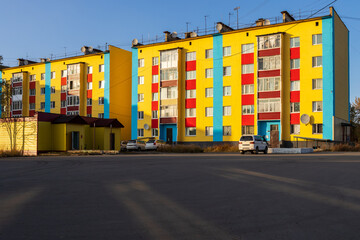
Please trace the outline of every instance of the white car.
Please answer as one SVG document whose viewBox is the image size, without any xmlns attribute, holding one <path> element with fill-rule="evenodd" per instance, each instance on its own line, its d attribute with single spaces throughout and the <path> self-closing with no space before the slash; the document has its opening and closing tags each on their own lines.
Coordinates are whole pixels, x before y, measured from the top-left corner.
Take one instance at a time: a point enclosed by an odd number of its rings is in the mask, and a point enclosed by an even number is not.
<svg viewBox="0 0 360 240">
<path fill-rule="evenodd" d="M 162 140 L 150 140 L 146 142 L 145 149 L 148 150 L 157 150 L 158 147 L 166 144 L 166 142 Z"/>
<path fill-rule="evenodd" d="M 128 151 L 131 150 L 139 150 L 137 151 L 145 150 L 145 142 L 141 140 L 129 140 L 127 144 L 126 148 Z"/>
<path fill-rule="evenodd" d="M 242 154 L 243 154 L 247 151 L 249 151 L 252 153 L 256 153 L 256 155 L 259 151 L 263 151 L 266 155 L 268 151 L 268 144 L 266 140 L 263 136 L 255 135 L 244 135 L 240 138 L 239 143 L 239 149 Z"/>
</svg>

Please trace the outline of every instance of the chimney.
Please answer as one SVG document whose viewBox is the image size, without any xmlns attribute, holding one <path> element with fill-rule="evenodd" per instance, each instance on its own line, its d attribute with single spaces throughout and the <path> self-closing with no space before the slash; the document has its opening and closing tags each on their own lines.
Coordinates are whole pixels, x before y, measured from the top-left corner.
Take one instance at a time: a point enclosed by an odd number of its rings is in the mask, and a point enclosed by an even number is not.
<svg viewBox="0 0 360 240">
<path fill-rule="evenodd" d="M 171 40 L 171 33 L 168 31 L 164 31 L 165 35 L 165 42 L 167 42 Z"/>
<path fill-rule="evenodd" d="M 217 22 L 216 28 L 219 32 L 220 33 L 231 31 L 235 30 L 225 24 L 221 22 Z"/>
<path fill-rule="evenodd" d="M 264 22 L 265 24 L 265 19 L 261 18 L 259 18 L 256 22 L 256 26 L 264 26 L 265 25 Z"/>
<path fill-rule="evenodd" d="M 283 11 L 281 12 L 283 19 L 283 23 L 288 22 L 295 21 L 295 20 L 287 11 Z"/>
<path fill-rule="evenodd" d="M 30 64 L 37 63 L 37 62 L 21 58 L 17 59 L 18 61 L 18 66 L 22 66 Z"/>
</svg>

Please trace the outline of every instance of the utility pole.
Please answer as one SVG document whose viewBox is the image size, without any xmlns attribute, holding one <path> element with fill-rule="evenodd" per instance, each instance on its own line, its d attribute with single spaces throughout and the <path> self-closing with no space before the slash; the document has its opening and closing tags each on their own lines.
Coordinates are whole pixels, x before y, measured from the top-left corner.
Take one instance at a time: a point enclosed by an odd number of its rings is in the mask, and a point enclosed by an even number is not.
<svg viewBox="0 0 360 240">
<path fill-rule="evenodd" d="M 188 32 L 188 26 L 190 23 L 191 22 L 186 22 L 186 32 Z"/>
<path fill-rule="evenodd" d="M 65 58 L 66 56 L 66 47 L 64 47 L 65 51 Z"/>
<path fill-rule="evenodd" d="M 232 13 L 230 11 L 229 14 L 229 25 L 227 26 L 231 27 L 231 17 Z"/>
<path fill-rule="evenodd" d="M 205 20 L 205 36 L 207 33 L 207 24 L 206 20 L 208 16 L 206 15 L 204 16 Z"/>
<path fill-rule="evenodd" d="M 237 30 L 239 28 L 238 23 L 238 10 L 240 9 L 239 5 L 238 7 L 236 7 L 235 6 L 234 11 L 237 11 Z"/>
</svg>

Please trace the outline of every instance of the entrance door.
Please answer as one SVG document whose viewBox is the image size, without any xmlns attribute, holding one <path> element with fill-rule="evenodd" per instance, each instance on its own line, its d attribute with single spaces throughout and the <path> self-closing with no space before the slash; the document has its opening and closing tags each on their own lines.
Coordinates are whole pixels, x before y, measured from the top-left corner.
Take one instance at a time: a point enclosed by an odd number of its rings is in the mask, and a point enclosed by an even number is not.
<svg viewBox="0 0 360 240">
<path fill-rule="evenodd" d="M 115 135 L 116 134 L 112 133 L 110 135 L 110 150 L 115 150 Z"/>
<path fill-rule="evenodd" d="M 166 131 L 166 141 L 168 144 L 172 144 L 173 140 L 172 142 L 173 138 L 173 129 L 171 128 L 167 128 Z"/>
<path fill-rule="evenodd" d="M 73 131 L 72 134 L 72 150 L 79 150 L 79 132 L 75 131 Z"/>
<path fill-rule="evenodd" d="M 275 148 L 279 147 L 279 125 L 275 124 L 271 124 L 270 127 L 270 143 L 271 147 Z"/>
</svg>

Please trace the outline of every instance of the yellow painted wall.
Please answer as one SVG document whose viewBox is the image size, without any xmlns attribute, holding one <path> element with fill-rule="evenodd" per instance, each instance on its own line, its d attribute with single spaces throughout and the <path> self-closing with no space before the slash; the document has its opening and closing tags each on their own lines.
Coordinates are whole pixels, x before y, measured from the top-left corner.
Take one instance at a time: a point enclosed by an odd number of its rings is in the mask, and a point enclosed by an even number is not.
<svg viewBox="0 0 360 240">
<path fill-rule="evenodd" d="M 52 124 L 49 122 L 39 122 L 38 125 L 39 125 L 38 136 L 38 151 L 51 151 L 53 146 L 52 141 L 52 137 L 53 133 L 52 128 Z"/>
<path fill-rule="evenodd" d="M 66 151 L 66 125 L 65 123 L 63 124 L 52 124 L 52 149 L 50 150 L 57 151 Z"/>
</svg>

